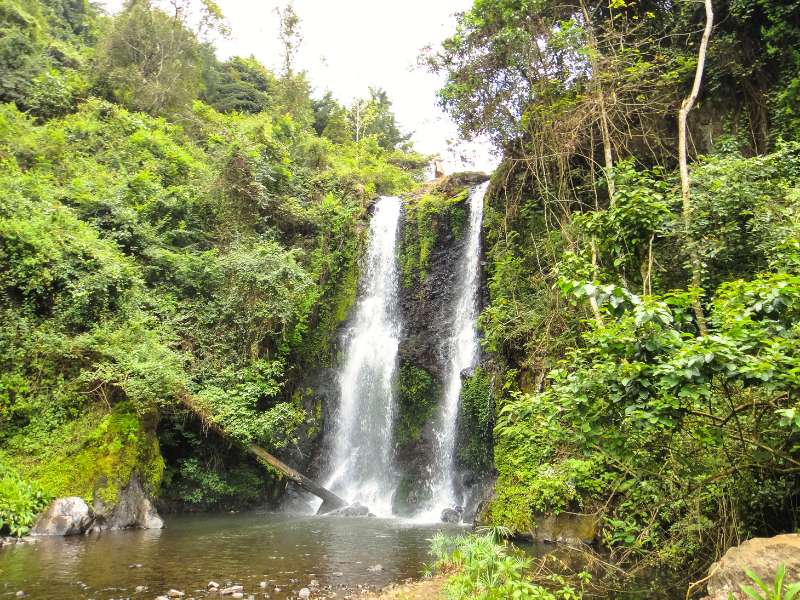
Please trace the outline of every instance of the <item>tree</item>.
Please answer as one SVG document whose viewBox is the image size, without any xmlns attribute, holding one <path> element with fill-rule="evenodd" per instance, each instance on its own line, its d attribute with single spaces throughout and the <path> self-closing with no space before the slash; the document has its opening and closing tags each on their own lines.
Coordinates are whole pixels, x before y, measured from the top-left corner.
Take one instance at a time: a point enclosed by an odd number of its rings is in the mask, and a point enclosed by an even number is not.
<svg viewBox="0 0 800 600">
<path fill-rule="evenodd" d="M 713 25 L 713 10 L 711 0 L 704 0 L 705 12 L 705 25 L 698 54 L 696 69 L 692 87 L 689 94 L 682 103 L 678 115 L 678 142 L 679 164 L 684 225 L 687 236 L 690 232 L 692 225 L 692 206 L 690 194 L 690 186 L 687 151 L 687 122 L 688 114 L 694 106 L 699 93 L 706 59 L 707 48 Z M 688 240 L 690 251 L 692 282 L 693 287 L 699 291 L 701 284 L 701 265 L 696 245 L 696 240 Z M 707 332 L 706 321 L 700 298 L 694 298 L 693 307 L 698 328 L 704 336 Z"/>
<path fill-rule="evenodd" d="M 279 19 L 279 35 L 283 48 L 283 77 L 291 77 L 294 70 L 294 63 L 297 51 L 302 41 L 302 35 L 300 29 L 300 19 L 290 2 L 282 9 L 278 7 L 275 11 Z"/>
<path fill-rule="evenodd" d="M 178 10 L 171 16 L 153 6 L 150 0 L 129 0 L 124 10 L 114 20 L 111 28 L 101 40 L 98 49 L 97 74 L 97 85 L 114 100 L 132 109 L 157 114 L 176 112 L 197 96 L 202 86 L 202 71 L 200 43 L 182 20 L 183 13 Z"/>
<path fill-rule="evenodd" d="M 251 56 L 250 58 L 234 57 L 221 64 L 215 61 L 205 76 L 206 84 L 204 99 L 216 109 L 222 112 L 237 111 L 247 113 L 256 113 L 265 111 L 277 102 L 275 97 L 278 91 L 278 82 L 273 74 Z"/>
<path fill-rule="evenodd" d="M 348 116 L 347 109 L 337 102 L 330 91 L 327 91 L 322 98 L 313 101 L 312 105 L 314 112 L 314 128 L 317 134 L 325 137 L 337 143 L 343 143 L 351 140 L 353 135 L 348 120 Z"/>
<path fill-rule="evenodd" d="M 298 123 L 302 126 L 310 126 L 314 120 L 311 98 L 311 88 L 304 71 L 295 72 L 295 64 L 296 54 L 302 41 L 302 36 L 300 28 L 300 18 L 295 11 L 291 3 L 281 8 L 274 9 L 280 22 L 278 32 L 283 48 L 283 70 L 278 85 L 279 106 Z"/>
<path fill-rule="evenodd" d="M 572 204 L 599 204 L 597 190 L 604 187 L 609 204 L 613 202 L 614 182 L 612 172 L 616 157 L 641 150 L 642 159 L 657 163 L 667 156 L 669 144 L 662 142 L 664 121 L 677 100 L 674 81 L 682 56 L 671 47 L 671 38 L 664 34 L 672 18 L 669 9 L 652 2 L 596 1 L 488 0 L 478 3 L 460 18 L 456 34 L 444 42 L 439 51 L 423 57 L 431 69 L 446 74 L 447 82 L 439 93 L 440 105 L 454 117 L 465 137 L 487 136 L 501 149 L 518 157 L 517 169 L 525 169 L 538 194 L 560 213 L 568 213 Z M 594 182 L 601 171 L 603 186 L 580 187 L 573 185 L 576 167 Z"/>
<path fill-rule="evenodd" d="M 48 63 L 44 52 L 45 44 L 42 17 L 36 4 L 25 6 L 14 0 L 1 0 L 0 5 L 0 102 L 21 101 L 25 96 L 30 82 L 36 75 L 46 70 Z"/>
<path fill-rule="evenodd" d="M 304 127 L 312 127 L 314 120 L 314 115 L 311 97 L 311 86 L 304 71 L 290 75 L 283 75 L 277 82 L 277 100 L 278 108 L 283 112 L 291 116 L 294 121 Z"/>
<path fill-rule="evenodd" d="M 410 139 L 410 135 L 405 135 L 400 131 L 387 94 L 383 89 L 370 87 L 369 91 L 370 97 L 356 99 L 351 106 L 349 113 L 350 126 L 356 142 L 367 136 L 374 136 L 381 147 L 390 151 Z"/>
<path fill-rule="evenodd" d="M 403 134 L 400 130 L 397 124 L 395 115 L 392 109 L 392 104 L 385 90 L 378 88 L 370 87 L 369 91 L 370 95 L 370 102 L 373 106 L 372 119 L 367 125 L 365 131 L 367 135 L 375 135 L 380 146 L 388 150 L 394 149 L 410 139 L 410 135 Z"/>
</svg>

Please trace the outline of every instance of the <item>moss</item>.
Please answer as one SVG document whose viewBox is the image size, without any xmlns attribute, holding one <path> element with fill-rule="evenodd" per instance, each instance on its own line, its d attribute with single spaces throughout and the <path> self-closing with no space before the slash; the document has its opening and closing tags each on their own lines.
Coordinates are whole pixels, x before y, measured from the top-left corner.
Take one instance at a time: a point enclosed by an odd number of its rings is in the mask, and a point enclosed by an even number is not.
<svg viewBox="0 0 800 600">
<path fill-rule="evenodd" d="M 121 404 L 105 414 L 98 411 L 87 414 L 83 419 L 69 423 L 70 429 L 66 444 L 46 449 L 43 458 L 28 465 L 33 480 L 51 497 L 80 496 L 90 503 L 96 498 L 111 506 L 117 503 L 121 491 L 128 483 L 134 473 L 138 474 L 146 490 L 153 494 L 158 491 L 164 471 L 164 463 L 157 438 L 145 425 L 141 417 L 136 415 L 128 404 Z"/>
<path fill-rule="evenodd" d="M 495 495 L 483 514 L 480 518 L 486 523 L 508 527 L 513 534 L 523 534 L 531 531 L 533 527 L 533 513 L 529 502 L 528 491 L 524 485 L 503 485 L 498 481 L 495 487 Z"/>
<path fill-rule="evenodd" d="M 364 239 L 360 233 L 354 230 L 344 247 L 332 252 L 328 258 L 331 264 L 327 273 L 321 296 L 317 304 L 317 311 L 313 318 L 309 334 L 302 339 L 301 344 L 296 350 L 299 356 L 299 362 L 307 365 L 320 366 L 331 366 L 333 359 L 332 352 L 333 346 L 332 341 L 338 328 L 347 318 L 350 310 L 356 302 L 360 272 L 359 267 L 359 258 Z"/>
<path fill-rule="evenodd" d="M 422 431 L 425 425 L 433 416 L 440 394 L 440 387 L 432 375 L 426 369 L 410 364 L 401 364 L 398 379 L 398 403 L 395 430 L 395 441 L 401 447 L 417 442 L 421 439 Z"/>
<path fill-rule="evenodd" d="M 456 239 L 460 239 L 464 233 L 467 225 L 468 212 L 466 202 L 469 196 L 470 190 L 466 187 L 461 193 L 454 197 L 451 201 L 448 212 L 449 222 L 450 229 Z"/>
<path fill-rule="evenodd" d="M 467 211 L 465 202 L 469 195 L 469 188 L 462 188 L 452 195 L 446 195 L 433 191 L 407 200 L 405 206 L 405 221 L 400 260 L 403 286 L 409 288 L 426 280 L 430 256 L 436 245 L 444 228 L 448 229 L 457 240 L 462 236 L 466 225 Z"/>
<path fill-rule="evenodd" d="M 494 406 L 491 387 L 492 382 L 490 374 L 478 367 L 471 376 L 465 380 L 462 386 L 460 397 L 459 432 L 460 443 L 457 452 L 458 459 L 462 466 L 476 472 L 483 472 L 489 470 L 492 465 L 492 450 L 493 438 L 492 431 L 494 424 Z"/>
</svg>

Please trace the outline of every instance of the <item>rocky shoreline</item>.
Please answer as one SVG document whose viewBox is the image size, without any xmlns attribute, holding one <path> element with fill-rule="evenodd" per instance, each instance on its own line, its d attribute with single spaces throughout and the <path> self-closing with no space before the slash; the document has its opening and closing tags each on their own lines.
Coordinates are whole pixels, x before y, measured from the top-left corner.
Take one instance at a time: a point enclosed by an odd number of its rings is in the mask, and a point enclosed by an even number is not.
<svg viewBox="0 0 800 600">
<path fill-rule="evenodd" d="M 380 591 L 371 593 L 361 596 L 362 600 L 435 600 L 440 598 L 442 593 L 443 587 L 447 579 L 447 576 L 437 576 L 416 581 L 412 580 L 408 580 L 401 584 L 391 584 Z"/>
</svg>

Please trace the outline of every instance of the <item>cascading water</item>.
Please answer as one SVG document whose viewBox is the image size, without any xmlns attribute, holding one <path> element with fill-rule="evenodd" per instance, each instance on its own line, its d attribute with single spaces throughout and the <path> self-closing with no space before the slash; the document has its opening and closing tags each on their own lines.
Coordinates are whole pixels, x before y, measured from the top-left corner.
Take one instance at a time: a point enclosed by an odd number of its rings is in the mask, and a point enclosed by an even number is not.
<svg viewBox="0 0 800 600">
<path fill-rule="evenodd" d="M 339 405 L 333 432 L 330 476 L 326 486 L 350 502 L 361 502 L 378 516 L 391 516 L 391 500 L 395 485 L 392 457 L 392 441 L 394 410 L 394 385 L 401 328 L 397 304 L 398 282 L 396 251 L 401 205 L 400 198 L 383 196 L 376 203 L 371 222 L 360 293 L 353 322 L 346 334 L 344 365 L 339 375 Z"/>
<path fill-rule="evenodd" d="M 443 402 L 435 435 L 433 463 L 431 467 L 431 498 L 429 507 L 420 517 L 424 520 L 438 520 L 441 510 L 462 504 L 454 483 L 455 459 L 455 447 L 460 394 L 462 385 L 461 372 L 474 366 L 479 356 L 479 343 L 476 327 L 478 312 L 478 293 L 480 281 L 480 271 L 479 266 L 481 229 L 483 214 L 483 199 L 488 186 L 488 182 L 471 188 L 469 199 L 469 221 L 465 246 L 459 267 L 451 333 L 445 347 L 446 356 L 448 360 Z"/>
</svg>

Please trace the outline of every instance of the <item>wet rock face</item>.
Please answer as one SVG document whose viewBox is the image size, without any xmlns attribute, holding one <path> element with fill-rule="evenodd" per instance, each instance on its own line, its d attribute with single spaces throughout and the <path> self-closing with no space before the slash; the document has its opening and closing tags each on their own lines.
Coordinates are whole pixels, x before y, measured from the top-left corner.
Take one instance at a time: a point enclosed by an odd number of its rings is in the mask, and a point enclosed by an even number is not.
<svg viewBox="0 0 800 600">
<path fill-rule="evenodd" d="M 440 380 L 446 375 L 446 357 L 443 351 L 443 342 L 449 338 L 452 322 L 452 309 L 459 275 L 458 270 L 466 241 L 465 228 L 468 215 L 467 195 L 471 187 L 488 180 L 488 174 L 474 172 L 453 174 L 438 183 L 426 193 L 444 199 L 436 207 L 421 208 L 416 204 L 423 200 L 412 198 L 406 202 L 402 224 L 400 256 L 402 269 L 399 303 L 404 326 L 399 352 L 401 361 L 427 370 Z M 424 252 L 417 246 L 425 246 Z M 407 259 L 416 256 L 416 261 Z"/>
<path fill-rule="evenodd" d="M 99 498 L 94 501 L 94 510 L 98 528 L 115 530 L 130 528 L 153 529 L 160 529 L 164 527 L 164 522 L 158 514 L 141 484 L 138 476 L 134 473 L 127 487 L 120 492 L 118 502 L 112 506 L 107 505 Z"/>
<path fill-rule="evenodd" d="M 412 516 L 430 501 L 429 471 L 434 445 L 434 427 L 442 401 L 442 383 L 447 374 L 445 345 L 451 334 L 455 296 L 469 215 L 468 189 L 487 180 L 484 173 L 458 173 L 442 179 L 415 198 L 405 198 L 398 243 L 399 290 L 398 305 L 403 325 L 398 351 L 399 359 L 394 434 L 394 462 L 400 477 L 393 501 L 393 513 L 402 516 Z M 339 393 L 337 364 L 308 373 L 305 381 L 319 400 L 323 425 L 322 433 L 314 442 L 313 447 L 286 457 L 290 463 L 313 477 L 325 472 L 325 458 L 329 453 L 330 427 L 334 422 Z M 341 335 L 336 335 L 332 355 L 341 355 Z M 465 492 L 466 511 L 474 514 L 474 504 Z M 485 285 L 483 281 L 481 304 L 485 299 Z M 340 326 L 340 333 L 348 324 Z"/>
<path fill-rule="evenodd" d="M 745 569 L 752 570 L 766 585 L 771 586 L 779 565 L 785 565 L 785 585 L 800 581 L 800 534 L 785 534 L 767 538 L 754 538 L 728 550 L 722 558 L 711 566 L 707 587 L 708 595 L 704 600 L 726 600 L 730 597 L 739 600 L 749 598 L 742 590 L 741 585 L 755 587 L 754 582 L 745 574 Z"/>
<path fill-rule="evenodd" d="M 443 399 L 443 384 L 448 374 L 447 342 L 452 334 L 454 305 L 458 291 L 459 271 L 467 240 L 466 230 L 469 222 L 468 189 L 487 180 L 488 176 L 481 173 L 458 173 L 445 178 L 417 198 L 411 198 L 406 202 L 401 234 L 400 262 L 402 266 L 399 305 L 402 316 L 403 330 L 399 348 L 398 392 L 395 429 L 396 449 L 396 463 L 402 476 L 393 501 L 393 512 L 401 516 L 411 516 L 429 503 L 431 491 L 429 483 L 436 424 Z M 486 289 L 483 280 L 480 289 Z"/>
<path fill-rule="evenodd" d="M 79 535 L 85 533 L 92 525 L 94 518 L 89 507 L 84 500 L 78 497 L 67 497 L 54 500 L 37 521 L 32 530 L 32 535 L 45 535 L 60 536 Z"/>
<path fill-rule="evenodd" d="M 400 286 L 399 306 L 403 317 L 404 332 L 399 347 L 399 355 L 402 363 L 411 364 L 424 369 L 431 373 L 440 381 L 445 377 L 447 365 L 443 350 L 443 341 L 448 339 L 452 323 L 452 308 L 455 297 L 459 262 L 465 241 L 463 237 L 457 239 L 450 227 L 439 225 L 436 242 L 427 260 L 425 277 L 421 281 L 415 278 Z M 404 236 L 404 243 L 410 242 Z"/>
<path fill-rule="evenodd" d="M 453 508 L 447 508 L 443 510 L 440 516 L 440 520 L 444 523 L 457 524 L 461 522 L 463 513 L 463 508 L 459 507 Z"/>
</svg>

